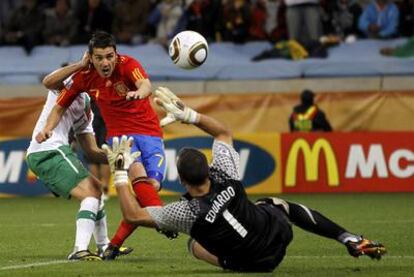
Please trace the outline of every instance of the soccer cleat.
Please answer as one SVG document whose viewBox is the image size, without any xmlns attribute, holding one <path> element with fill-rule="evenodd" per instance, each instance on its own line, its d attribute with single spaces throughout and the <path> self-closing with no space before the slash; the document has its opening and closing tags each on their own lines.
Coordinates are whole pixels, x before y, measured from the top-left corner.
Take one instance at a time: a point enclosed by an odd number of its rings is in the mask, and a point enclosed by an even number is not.
<svg viewBox="0 0 414 277">
<path fill-rule="evenodd" d="M 127 255 L 131 253 L 134 249 L 131 247 L 127 247 L 121 246 L 119 249 L 119 253 L 122 257 L 122 255 Z"/>
<path fill-rule="evenodd" d="M 72 253 L 68 256 L 68 260 L 72 260 L 87 261 L 102 261 L 102 258 L 97 255 L 92 253 L 88 250 L 83 250 L 79 251 Z"/>
<path fill-rule="evenodd" d="M 122 247 L 124 246 L 118 247 L 117 246 L 110 244 L 108 244 L 108 246 L 103 252 L 100 256 L 104 259 L 102 260 L 113 260 L 117 257 L 121 255 L 127 255 L 133 251 L 133 248 L 129 247 Z"/>
<path fill-rule="evenodd" d="M 352 242 L 350 241 L 345 244 L 347 248 L 350 255 L 354 257 L 358 257 L 362 255 L 366 255 L 373 259 L 375 259 L 380 260 L 383 255 L 387 252 L 386 249 L 383 244 L 363 238 L 357 242 Z"/>
</svg>

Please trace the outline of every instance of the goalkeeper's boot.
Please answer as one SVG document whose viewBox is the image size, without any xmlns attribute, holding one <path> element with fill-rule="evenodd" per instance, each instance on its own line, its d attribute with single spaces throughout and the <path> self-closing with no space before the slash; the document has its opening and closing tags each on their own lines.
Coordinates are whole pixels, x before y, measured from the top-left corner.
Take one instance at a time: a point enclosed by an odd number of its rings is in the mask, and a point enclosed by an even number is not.
<svg viewBox="0 0 414 277">
<path fill-rule="evenodd" d="M 367 239 L 361 238 L 362 239 L 357 242 L 352 242 L 350 241 L 345 244 L 347 248 L 350 255 L 354 257 L 358 257 L 362 255 L 365 255 L 371 257 L 369 258 L 380 260 L 383 255 L 387 252 L 386 249 L 383 244 L 379 243 L 380 242 L 372 241 Z"/>
<path fill-rule="evenodd" d="M 72 253 L 68 256 L 68 260 L 72 260 L 87 261 L 102 261 L 102 258 L 97 255 L 92 253 L 88 250 L 83 250 L 79 251 Z"/>
<path fill-rule="evenodd" d="M 117 257 L 121 255 L 127 255 L 133 251 L 133 248 L 129 247 L 122 247 L 124 246 L 119 247 L 109 243 L 107 248 L 105 249 L 101 255 L 104 260 L 113 260 Z"/>
</svg>

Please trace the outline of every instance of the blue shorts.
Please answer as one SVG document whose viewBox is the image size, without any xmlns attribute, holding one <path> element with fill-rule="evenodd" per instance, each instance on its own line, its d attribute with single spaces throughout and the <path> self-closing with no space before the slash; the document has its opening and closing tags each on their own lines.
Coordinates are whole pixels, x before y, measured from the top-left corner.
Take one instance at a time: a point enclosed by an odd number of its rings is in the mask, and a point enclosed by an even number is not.
<svg viewBox="0 0 414 277">
<path fill-rule="evenodd" d="M 143 164 L 146 171 L 148 177 L 156 180 L 161 183 L 163 179 L 165 174 L 166 166 L 164 146 L 162 138 L 153 136 L 143 135 L 126 135 L 134 138 L 133 144 L 131 152 L 140 151 L 141 155 L 135 160 Z M 108 137 L 108 142 L 112 147 L 112 141 L 113 137 Z"/>
</svg>

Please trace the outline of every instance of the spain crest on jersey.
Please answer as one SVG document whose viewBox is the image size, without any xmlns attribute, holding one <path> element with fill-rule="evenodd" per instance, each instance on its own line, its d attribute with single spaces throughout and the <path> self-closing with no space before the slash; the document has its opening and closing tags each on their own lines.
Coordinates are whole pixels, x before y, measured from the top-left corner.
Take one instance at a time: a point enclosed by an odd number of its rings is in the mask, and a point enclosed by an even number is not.
<svg viewBox="0 0 414 277">
<path fill-rule="evenodd" d="M 127 86 L 121 81 L 119 82 L 118 82 L 114 84 L 114 88 L 118 95 L 122 97 L 126 96 L 126 95 L 129 90 Z"/>
</svg>

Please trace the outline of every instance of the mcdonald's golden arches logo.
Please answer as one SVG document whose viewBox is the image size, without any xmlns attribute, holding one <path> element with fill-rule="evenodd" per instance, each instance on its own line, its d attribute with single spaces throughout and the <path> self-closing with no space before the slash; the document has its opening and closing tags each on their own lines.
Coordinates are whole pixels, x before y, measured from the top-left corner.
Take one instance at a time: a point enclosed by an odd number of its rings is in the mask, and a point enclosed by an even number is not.
<svg viewBox="0 0 414 277">
<path fill-rule="evenodd" d="M 302 151 L 304 163 L 306 181 L 317 181 L 319 178 L 319 160 L 322 153 L 325 155 L 327 174 L 327 182 L 329 186 L 339 186 L 339 176 L 337 160 L 329 141 L 323 138 L 318 138 L 312 146 L 303 138 L 296 139 L 290 148 L 286 164 L 285 179 L 285 183 L 287 187 L 294 187 L 296 184 L 297 172 L 297 168 L 299 152 Z"/>
</svg>

